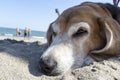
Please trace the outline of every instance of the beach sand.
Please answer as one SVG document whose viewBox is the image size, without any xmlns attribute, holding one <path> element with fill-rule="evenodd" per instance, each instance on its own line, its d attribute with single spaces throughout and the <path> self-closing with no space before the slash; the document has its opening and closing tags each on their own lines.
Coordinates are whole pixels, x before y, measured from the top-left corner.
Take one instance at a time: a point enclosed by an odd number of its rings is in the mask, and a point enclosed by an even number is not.
<svg viewBox="0 0 120 80">
<path fill-rule="evenodd" d="M 39 78 L 41 74 L 38 67 L 40 65 L 38 65 L 40 57 L 43 52 L 46 48 L 47 47 L 46 40 L 45 38 L 35 38 L 25 39 L 22 37 L 3 36 L 0 36 L 0 80 L 40 80 L 40 78 Z"/>
<path fill-rule="evenodd" d="M 79 69 L 73 70 L 73 71 L 60 76 L 54 76 L 56 77 L 51 76 L 47 76 L 42 74 L 39 69 L 39 63 L 40 57 L 45 50 L 46 50 L 48 46 L 46 43 L 46 39 L 44 38 L 31 38 L 28 40 L 26 39 L 25 41 L 23 37 L 19 37 L 5 36 L 0 36 L 0 80 L 120 80 L 120 57 L 107 60 L 105 60 L 101 62 L 96 62 L 93 64 L 89 66 L 84 67 Z"/>
</svg>

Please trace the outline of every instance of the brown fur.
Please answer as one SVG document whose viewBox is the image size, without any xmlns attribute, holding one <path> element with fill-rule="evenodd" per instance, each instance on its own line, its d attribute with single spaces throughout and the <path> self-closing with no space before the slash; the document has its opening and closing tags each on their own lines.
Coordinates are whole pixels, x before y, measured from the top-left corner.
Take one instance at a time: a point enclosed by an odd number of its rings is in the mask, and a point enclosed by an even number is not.
<svg viewBox="0 0 120 80">
<path fill-rule="evenodd" d="M 56 24 L 60 26 L 60 34 L 61 34 L 67 31 L 72 24 L 80 22 L 86 22 L 90 25 L 92 30 L 90 35 L 91 35 L 88 41 L 87 43 L 86 41 L 86 45 L 88 45 L 90 49 L 89 49 L 91 53 L 101 53 L 113 55 L 116 54 L 120 54 L 119 51 L 120 53 L 120 38 L 119 33 L 120 35 L 120 29 L 119 20 L 115 18 L 114 17 L 109 8 L 112 5 L 106 6 L 109 4 L 104 4 L 88 2 L 84 2 L 86 3 L 82 3 L 81 5 L 75 6 L 64 11 L 58 18 L 55 22 L 56 22 Z M 114 36 L 113 38 L 114 38 L 112 42 L 112 43 L 109 48 L 104 51 L 100 52 L 99 51 L 99 50 L 104 49 L 109 42 L 107 42 L 107 35 L 111 35 L 110 36 L 112 35 L 108 33 L 110 33 L 107 29 L 106 25 L 104 24 L 108 24 L 109 28 L 111 29 Z M 52 37 L 52 29 L 53 28 L 49 27 L 47 34 L 48 43 L 51 44 L 52 40 L 51 35 Z M 116 15 L 120 17 L 117 12 Z M 117 9 L 116 7 L 115 9 Z M 107 31 L 109 32 L 106 32 Z M 109 34 L 106 34 L 107 33 Z"/>
</svg>

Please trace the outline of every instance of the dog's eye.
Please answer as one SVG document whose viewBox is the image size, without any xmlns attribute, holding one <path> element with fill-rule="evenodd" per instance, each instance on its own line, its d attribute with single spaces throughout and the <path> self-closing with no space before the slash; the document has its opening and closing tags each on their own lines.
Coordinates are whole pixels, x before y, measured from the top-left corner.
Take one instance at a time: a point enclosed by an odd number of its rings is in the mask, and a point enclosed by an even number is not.
<svg viewBox="0 0 120 80">
<path fill-rule="evenodd" d="M 73 37 L 76 37 L 81 36 L 87 33 L 88 33 L 86 29 L 82 28 L 80 28 L 74 35 L 73 33 Z"/>
<path fill-rule="evenodd" d="M 53 32 L 52 39 L 52 40 L 56 37 L 57 33 Z"/>
<path fill-rule="evenodd" d="M 53 32 L 53 33 L 54 38 L 57 34 L 56 32 Z"/>
</svg>

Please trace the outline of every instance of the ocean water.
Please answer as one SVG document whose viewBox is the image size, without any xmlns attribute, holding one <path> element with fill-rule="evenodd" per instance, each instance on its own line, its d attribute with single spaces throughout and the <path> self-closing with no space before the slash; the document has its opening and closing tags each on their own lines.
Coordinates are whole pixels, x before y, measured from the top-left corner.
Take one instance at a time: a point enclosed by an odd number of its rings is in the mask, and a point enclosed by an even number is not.
<svg viewBox="0 0 120 80">
<path fill-rule="evenodd" d="M 0 27 L 0 35 L 11 36 L 15 36 L 16 34 L 16 29 L 12 28 L 10 28 Z M 35 37 L 46 37 L 46 32 L 40 31 L 31 30 L 31 32 L 30 36 Z M 21 29 L 21 36 L 24 36 L 24 31 L 25 30 Z"/>
</svg>

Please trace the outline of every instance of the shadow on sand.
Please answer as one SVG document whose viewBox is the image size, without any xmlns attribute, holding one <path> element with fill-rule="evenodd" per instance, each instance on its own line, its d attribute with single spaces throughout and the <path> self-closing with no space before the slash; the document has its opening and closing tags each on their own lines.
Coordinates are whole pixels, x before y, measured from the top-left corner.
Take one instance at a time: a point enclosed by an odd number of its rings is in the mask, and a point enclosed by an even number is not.
<svg viewBox="0 0 120 80">
<path fill-rule="evenodd" d="M 45 50 L 46 50 L 48 46 L 47 44 L 43 44 L 39 42 L 35 42 L 29 43 L 31 42 L 27 43 L 29 42 L 19 41 L 7 39 L 5 40 L 0 40 L 0 53 L 4 52 L 17 58 L 19 58 L 27 62 L 28 62 L 28 69 L 30 73 L 31 74 L 35 76 L 40 76 L 42 75 L 39 69 L 39 63 L 40 57 Z"/>
</svg>

